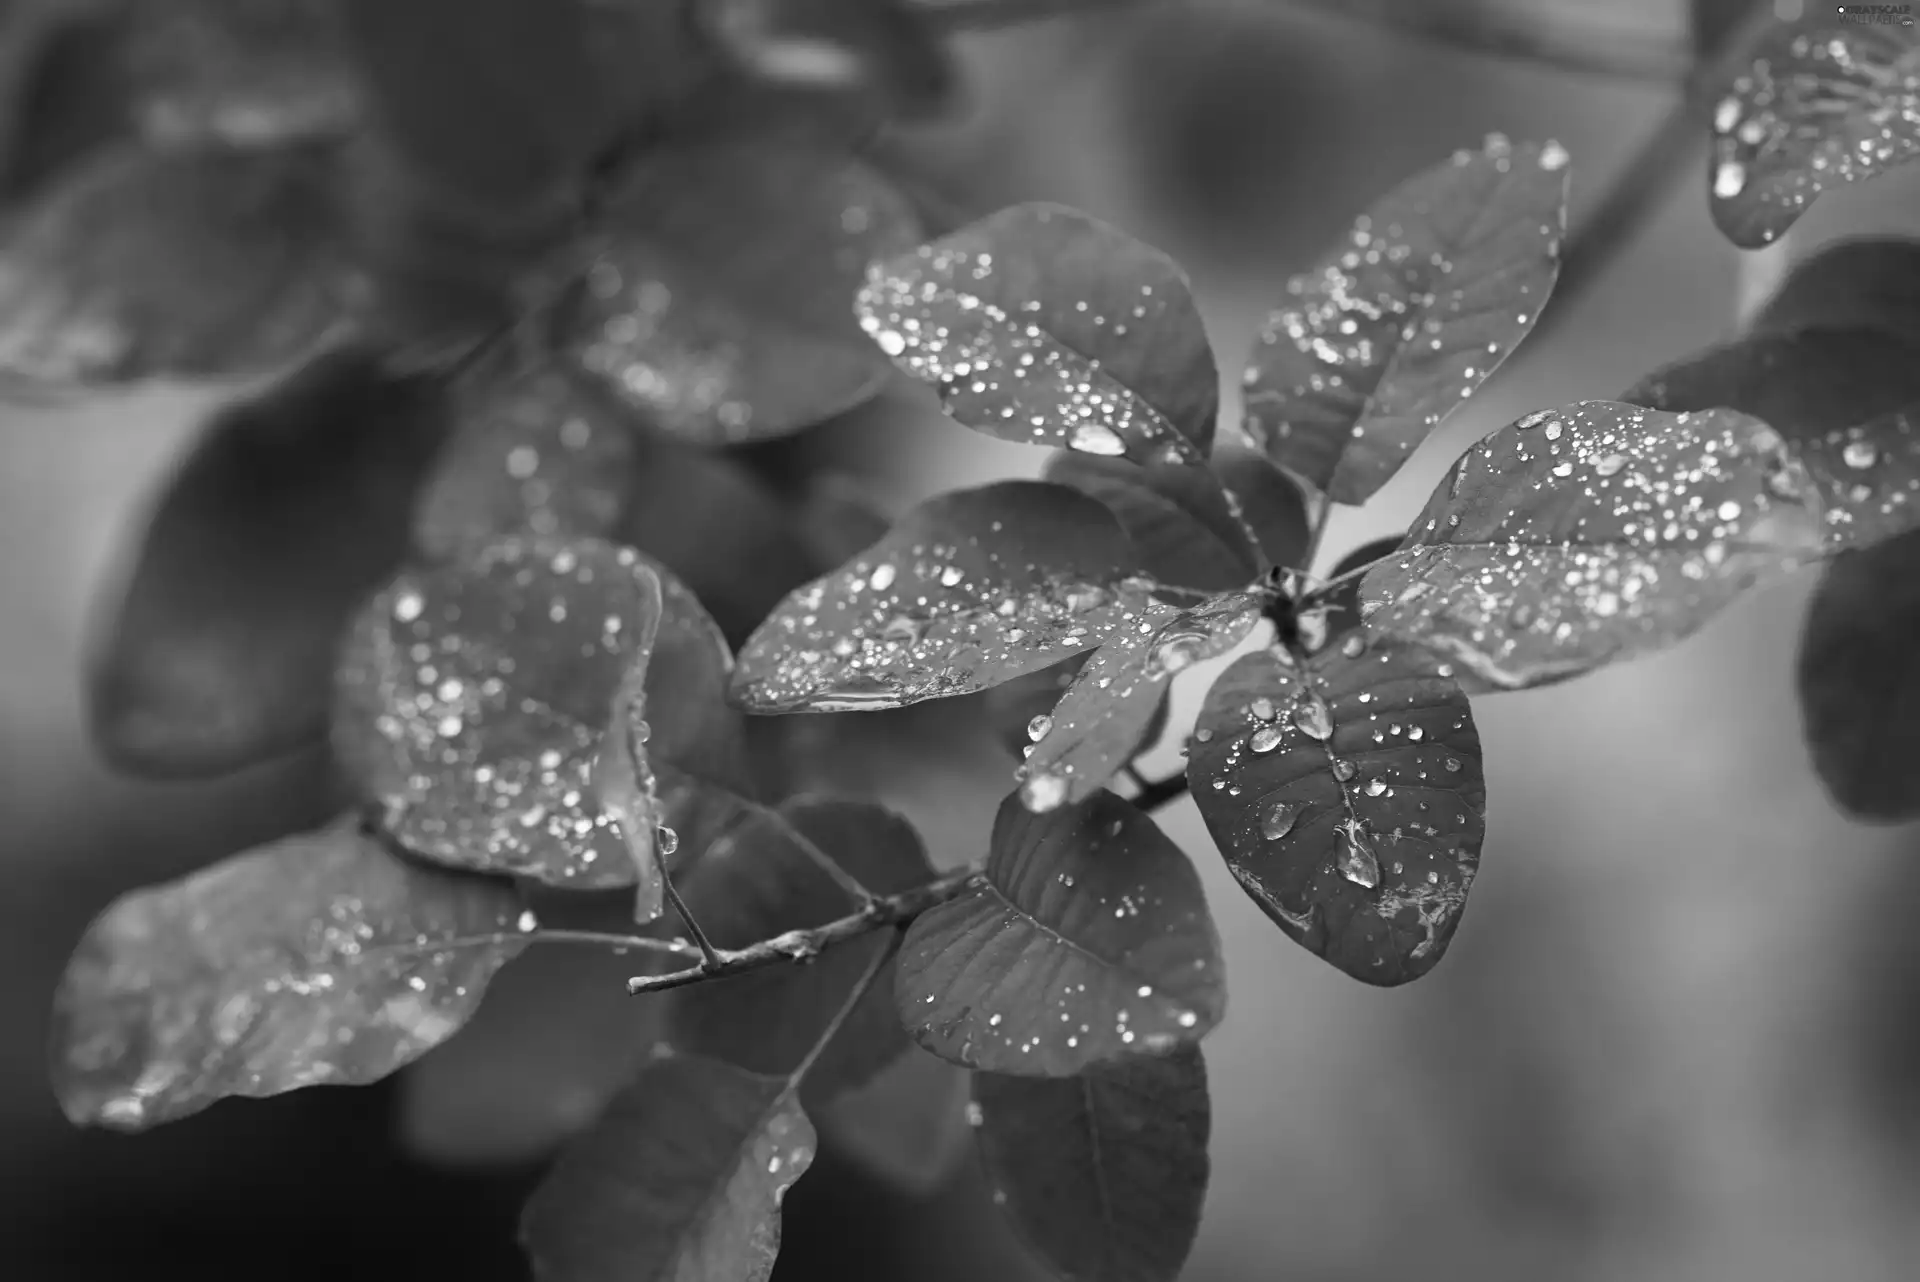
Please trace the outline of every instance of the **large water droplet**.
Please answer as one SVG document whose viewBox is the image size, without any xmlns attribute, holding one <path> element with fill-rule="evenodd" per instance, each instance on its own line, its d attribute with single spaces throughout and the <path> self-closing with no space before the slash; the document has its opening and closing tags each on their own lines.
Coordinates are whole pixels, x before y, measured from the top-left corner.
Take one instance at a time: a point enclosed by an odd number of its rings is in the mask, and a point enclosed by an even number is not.
<svg viewBox="0 0 1920 1282">
<path fill-rule="evenodd" d="M 1847 443 L 1842 452 L 1842 459 L 1848 467 L 1858 470 L 1870 469 L 1878 462 L 1878 450 L 1872 442 L 1864 440 L 1857 440 Z"/>
<path fill-rule="evenodd" d="M 1041 773 L 1032 776 L 1023 783 L 1021 789 L 1022 804 L 1032 813 L 1043 813 L 1056 809 L 1065 802 L 1068 791 L 1068 783 L 1064 777 L 1048 773 Z"/>
<path fill-rule="evenodd" d="M 1249 746 L 1254 753 L 1270 752 L 1279 745 L 1284 733 L 1276 727 L 1268 726 L 1255 731 L 1249 740 Z"/>
<path fill-rule="evenodd" d="M 1126 448 L 1124 442 L 1115 432 L 1103 425 L 1096 423 L 1082 423 L 1075 426 L 1069 437 L 1069 444 L 1072 449 L 1089 454 L 1112 457 L 1124 455 Z"/>
<path fill-rule="evenodd" d="M 1027 734 L 1031 742 L 1037 743 L 1049 733 L 1052 728 L 1053 722 L 1051 716 L 1044 714 L 1040 714 L 1031 719 L 1027 727 Z"/>
<path fill-rule="evenodd" d="M 1343 846 L 1337 860 L 1337 870 L 1348 880 L 1367 889 L 1377 888 L 1380 878 L 1379 865 L 1371 840 L 1357 820 L 1348 819 L 1339 826 Z"/>
<path fill-rule="evenodd" d="M 1293 827 L 1297 817 L 1298 808 L 1285 802 L 1274 802 L 1262 815 L 1261 832 L 1266 840 L 1277 840 L 1285 836 Z"/>
<path fill-rule="evenodd" d="M 1325 741 L 1331 736 L 1333 729 L 1330 712 L 1326 705 L 1316 697 L 1295 705 L 1292 714 L 1293 721 L 1302 731 L 1317 740 Z"/>
</svg>

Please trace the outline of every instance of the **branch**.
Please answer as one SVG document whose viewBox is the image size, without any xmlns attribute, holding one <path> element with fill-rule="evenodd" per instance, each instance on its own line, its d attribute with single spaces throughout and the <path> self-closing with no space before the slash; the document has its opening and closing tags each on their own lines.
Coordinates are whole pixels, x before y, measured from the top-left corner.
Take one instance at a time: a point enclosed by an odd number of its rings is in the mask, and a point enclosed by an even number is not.
<svg viewBox="0 0 1920 1282">
<path fill-rule="evenodd" d="M 756 970 L 786 962 L 808 962 L 829 947 L 882 928 L 908 923 L 924 912 L 978 887 L 983 874 L 979 868 L 968 868 L 899 894 L 873 899 L 863 910 L 812 929 L 790 931 L 739 950 L 716 949 L 712 959 L 694 967 L 662 975 L 632 977 L 627 983 L 630 995 L 670 989 Z"/>
<path fill-rule="evenodd" d="M 909 7 L 920 15 L 934 31 L 941 34 L 999 29 L 1089 12 L 1126 9 L 1144 5 L 1149 0 L 910 0 Z"/>
<path fill-rule="evenodd" d="M 1631 36 L 1601 28 L 1577 26 L 1477 4 L 1452 3 L 1447 0 L 1287 0 L 1290 7 L 1380 26 L 1417 39 L 1489 57 L 1537 64 L 1584 74 L 1672 83 L 1684 75 L 1691 61 L 1687 45 L 1669 40 Z"/>
<path fill-rule="evenodd" d="M 1145 813 L 1151 813 L 1187 794 L 1189 790 L 1188 780 L 1183 772 L 1165 779 L 1145 782 L 1138 794 L 1131 799 L 1133 805 Z"/>
</svg>

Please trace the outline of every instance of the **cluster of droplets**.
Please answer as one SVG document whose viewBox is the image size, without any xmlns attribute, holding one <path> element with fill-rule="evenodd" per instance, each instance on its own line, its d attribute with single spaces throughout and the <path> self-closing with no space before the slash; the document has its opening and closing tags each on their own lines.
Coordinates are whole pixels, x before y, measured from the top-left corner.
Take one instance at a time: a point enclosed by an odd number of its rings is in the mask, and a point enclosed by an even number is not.
<svg viewBox="0 0 1920 1282">
<path fill-rule="evenodd" d="M 743 345 L 751 339 L 745 320 L 723 309 L 696 317 L 682 317 L 691 307 L 675 308 L 675 291 L 650 263 L 651 252 L 642 248 L 609 248 L 589 268 L 584 279 L 579 357 L 582 366 L 627 399 L 654 414 L 665 427 L 692 433 L 716 424 L 725 436 L 744 437 L 752 421 L 752 405 L 738 395 L 747 358 Z"/>
<path fill-rule="evenodd" d="M 1871 176 L 1920 154 L 1920 47 L 1910 27 L 1847 25 L 1820 32 L 1799 31 L 1765 52 L 1718 103 L 1713 116 L 1713 162 L 1710 186 L 1718 215 L 1742 244 L 1774 241 L 1824 190 Z"/>
<path fill-rule="evenodd" d="M 1920 469 L 1913 461 L 1920 456 L 1920 415 L 1905 411 L 1885 414 L 1867 423 L 1831 432 L 1821 439 L 1800 445 L 1809 470 L 1821 481 L 1826 501 L 1827 543 L 1833 548 L 1870 544 L 1913 528 L 1915 508 L 1920 508 Z"/>
<path fill-rule="evenodd" d="M 1792 568 L 1818 550 L 1821 500 L 1804 466 L 1789 456 L 1778 434 L 1756 420 L 1724 409 L 1674 415 L 1620 404 L 1591 402 L 1528 415 L 1474 447 L 1410 533 L 1406 547 L 1367 576 L 1362 612 L 1370 629 L 1406 637 L 1453 656 L 1495 687 L 1517 688 L 1653 648 L 1684 636 L 1734 596 L 1769 575 Z"/>
<path fill-rule="evenodd" d="M 1365 460 L 1366 469 L 1389 474 L 1441 420 L 1484 381 L 1526 335 L 1553 279 L 1564 219 L 1566 150 L 1557 143 L 1518 146 L 1491 134 L 1480 152 L 1459 151 L 1446 163 L 1409 181 L 1353 224 L 1344 241 L 1317 270 L 1289 281 L 1290 303 L 1268 317 L 1242 379 L 1245 429 L 1271 453 L 1311 478 L 1330 480 L 1350 453 Z M 1484 220 L 1488 243 L 1460 241 L 1453 229 L 1461 204 L 1491 200 L 1512 211 L 1507 218 Z M 1508 306 L 1487 306 L 1487 279 L 1496 277 Z M 1516 193 L 1502 184 L 1518 171 L 1532 183 Z"/>
</svg>

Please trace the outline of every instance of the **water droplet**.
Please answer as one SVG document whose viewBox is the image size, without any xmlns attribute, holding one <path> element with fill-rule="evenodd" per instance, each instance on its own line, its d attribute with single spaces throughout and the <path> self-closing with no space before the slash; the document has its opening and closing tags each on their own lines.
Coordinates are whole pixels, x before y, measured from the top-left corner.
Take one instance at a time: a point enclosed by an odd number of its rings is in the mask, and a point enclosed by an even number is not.
<svg viewBox="0 0 1920 1282">
<path fill-rule="evenodd" d="M 1292 712 L 1292 720 L 1302 731 L 1317 740 L 1325 741 L 1331 736 L 1333 729 L 1330 712 L 1326 705 L 1316 697 L 1296 705 Z"/>
<path fill-rule="evenodd" d="M 1276 727 L 1268 726 L 1256 731 L 1249 739 L 1249 746 L 1254 753 L 1270 752 L 1280 744 L 1284 733 Z"/>
<path fill-rule="evenodd" d="M 516 923 L 517 929 L 523 933 L 530 933 L 538 929 L 538 919 L 532 909 L 521 911 Z"/>
<path fill-rule="evenodd" d="M 1729 522 L 1738 519 L 1742 509 L 1738 501 L 1728 500 L 1721 503 L 1716 511 L 1720 520 Z"/>
<path fill-rule="evenodd" d="M 1089 454 L 1112 457 L 1124 455 L 1126 451 L 1125 443 L 1118 435 L 1106 426 L 1096 423 L 1082 423 L 1075 426 L 1069 437 L 1069 444 L 1072 449 Z"/>
<path fill-rule="evenodd" d="M 1032 718 L 1027 725 L 1027 734 L 1031 742 L 1037 743 L 1049 733 L 1052 728 L 1053 722 L 1051 716 L 1043 713 Z"/>
<path fill-rule="evenodd" d="M 1445 769 L 1449 772 L 1457 772 L 1463 767 L 1461 762 L 1458 758 L 1448 757 L 1444 763 Z"/>
<path fill-rule="evenodd" d="M 1336 779 L 1344 783 L 1351 780 L 1356 772 L 1356 768 L 1352 762 L 1344 759 L 1334 759 L 1331 764 L 1331 770 Z"/>
<path fill-rule="evenodd" d="M 971 1127 L 981 1127 L 984 1123 L 984 1112 L 979 1102 L 969 1101 L 966 1106 L 966 1119 Z"/>
<path fill-rule="evenodd" d="M 1357 658 L 1365 651 L 1367 643 L 1365 638 L 1360 632 L 1351 632 L 1342 643 L 1340 651 L 1343 656 L 1350 659 Z"/>
<path fill-rule="evenodd" d="M 1064 777 L 1048 773 L 1041 773 L 1028 778 L 1021 787 L 1022 804 L 1032 813 L 1043 813 L 1056 809 L 1065 802 L 1068 791 L 1068 783 Z"/>
<path fill-rule="evenodd" d="M 423 595 L 416 590 L 408 589 L 397 594 L 393 602 L 392 611 L 393 617 L 400 622 L 412 622 L 418 619 L 423 612 L 425 603 Z"/>
<path fill-rule="evenodd" d="M 1858 470 L 1864 470 L 1873 467 L 1878 461 L 1878 450 L 1872 442 L 1865 440 L 1856 440 L 1848 443 L 1842 451 L 1842 459 L 1848 467 Z"/>
<path fill-rule="evenodd" d="M 1383 779 L 1377 777 L 1370 780 L 1364 789 L 1368 796 L 1377 797 L 1384 795 L 1388 786 Z"/>
<path fill-rule="evenodd" d="M 1248 713 L 1255 719 L 1261 721 L 1272 721 L 1275 715 L 1275 707 L 1272 701 L 1265 697 L 1258 697 L 1250 702 L 1247 709 Z"/>
<path fill-rule="evenodd" d="M 673 828 L 663 825 L 657 827 L 655 836 L 657 853 L 663 857 L 673 856 L 678 848 L 678 834 Z"/>
<path fill-rule="evenodd" d="M 1562 168 L 1571 160 L 1567 149 L 1557 141 L 1551 139 L 1543 146 L 1539 160 L 1541 168 L 1552 172 Z"/>
<path fill-rule="evenodd" d="M 1626 460 L 1623 455 L 1615 453 L 1603 456 L 1594 462 L 1593 467 L 1595 474 L 1603 478 L 1615 475 L 1624 467 Z"/>
<path fill-rule="evenodd" d="M 1337 860 L 1337 870 L 1348 880 L 1367 889 L 1377 888 L 1380 878 L 1379 864 L 1371 840 L 1357 820 L 1349 819 L 1338 826 L 1342 839 L 1342 848 Z"/>
<path fill-rule="evenodd" d="M 1297 807 L 1284 802 L 1274 802 L 1263 814 L 1261 828 L 1262 836 L 1268 840 L 1277 840 L 1287 835 L 1294 825 L 1298 811 Z"/>
<path fill-rule="evenodd" d="M 870 588 L 876 591 L 883 591 L 892 585 L 895 580 L 897 572 L 895 567 L 890 564 L 882 564 L 874 569 L 871 573 L 868 581 Z"/>
<path fill-rule="evenodd" d="M 1715 169 L 1713 181 L 1713 194 L 1720 199 L 1731 199 L 1738 196 L 1745 187 L 1746 179 L 1746 168 L 1738 162 L 1729 160 L 1720 163 Z"/>
</svg>

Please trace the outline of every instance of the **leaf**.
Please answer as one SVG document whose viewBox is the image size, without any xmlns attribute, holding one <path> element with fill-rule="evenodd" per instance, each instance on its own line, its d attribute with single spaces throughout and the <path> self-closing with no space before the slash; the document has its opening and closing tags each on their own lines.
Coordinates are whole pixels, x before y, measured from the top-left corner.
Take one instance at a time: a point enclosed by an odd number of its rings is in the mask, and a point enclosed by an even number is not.
<svg viewBox="0 0 1920 1282">
<path fill-rule="evenodd" d="M 1140 466 L 1126 460 L 1064 451 L 1051 458 L 1042 475 L 1048 481 L 1072 487 L 1105 506 L 1127 534 L 1146 573 L 1160 582 L 1208 591 L 1224 591 L 1244 586 L 1259 573 L 1258 555 L 1237 522 L 1221 482 L 1211 471 L 1177 463 Z"/>
<path fill-rule="evenodd" d="M 1292 940 L 1356 979 L 1385 987 L 1416 980 L 1439 962 L 1457 926 L 1477 867 L 1484 830 L 1485 791 L 1479 743 L 1466 698 L 1441 664 L 1415 649 L 1368 642 L 1356 631 L 1336 646 L 1306 657 L 1273 650 L 1245 656 L 1228 668 L 1208 695 L 1189 746 L 1188 779 L 1204 821 L 1241 887 Z"/>
<path fill-rule="evenodd" d="M 0 9 L 0 212 L 10 215 L 19 202 L 33 197 L 85 156 L 126 138 L 131 126 L 126 78 L 114 55 L 116 30 L 110 14 L 74 11 L 69 5 L 15 2 Z"/>
<path fill-rule="evenodd" d="M 525 943 L 520 902 L 507 884 L 443 873 L 395 859 L 348 817 L 318 832 L 282 839 L 163 886 L 127 893 L 95 920 L 67 965 L 54 1010 L 55 1087 L 69 1119 L 131 1131 L 182 1118 L 228 1096 L 263 1097 L 317 1084 L 363 1084 L 378 1080 L 448 1038 L 473 1014 L 487 982 Z"/>
<path fill-rule="evenodd" d="M 900 1057 L 863 1086 L 835 1098 L 813 1113 L 825 1146 L 843 1154 L 876 1179 L 913 1197 L 928 1197 L 950 1182 L 969 1149 L 970 1130 L 965 1112 L 970 1074 L 942 1060 L 916 1051 Z"/>
<path fill-rule="evenodd" d="M 125 150 L 100 156 L 48 192 L 8 228 L 0 252 L 0 381 L 62 386 L 128 382 L 153 376 L 242 377 L 279 370 L 343 336 L 353 302 L 363 289 L 339 224 L 331 144 L 271 150 L 204 148 L 161 155 Z"/>
<path fill-rule="evenodd" d="M 1900 821 L 1920 814 L 1920 664 L 1916 663 L 1913 641 L 1920 617 L 1920 531 L 1910 531 L 1871 547 L 1842 552 L 1827 566 L 1812 600 L 1800 644 L 1796 674 L 1804 731 L 1818 775 L 1840 808 L 1858 818 Z"/>
<path fill-rule="evenodd" d="M 680 886 L 685 900 L 713 943 L 722 948 L 744 948 L 794 930 L 814 929 L 858 911 L 861 905 L 818 861 L 830 860 L 875 894 L 895 894 L 931 881 L 934 873 L 916 831 L 902 816 L 866 802 L 803 796 L 748 818 L 703 855 Z M 676 990 L 669 1013 L 669 1037 L 677 1048 L 763 1073 L 790 1075 L 805 1059 L 891 939 L 881 932 L 835 946 L 806 965 L 764 969 Z M 866 1083 L 909 1048 L 890 999 L 893 962 L 889 960 L 827 1049 L 810 1068 L 800 1093 L 809 1106 Z"/>
<path fill-rule="evenodd" d="M 834 566 L 850 559 L 884 538 L 893 521 L 867 496 L 866 488 L 853 477 L 842 473 L 824 472 L 809 477 L 795 517 L 808 552 L 821 565 Z"/>
<path fill-rule="evenodd" d="M 913 251 L 874 266 L 855 304 L 863 327 L 900 368 L 935 387 L 948 413 L 967 426 L 1002 439 L 1149 462 L 1203 464 L 1211 445 L 1218 402 L 1218 376 L 1205 330 L 1182 271 L 1166 255 L 1076 211 L 1055 205 L 1027 204 L 1005 209 Z"/>
<path fill-rule="evenodd" d="M 925 117 L 940 113 L 957 91 L 958 72 L 929 15 L 899 0 L 703 0 L 692 7 L 697 26 L 735 66 L 756 79 L 797 89 L 871 95 L 900 116 Z"/>
<path fill-rule="evenodd" d="M 816 1137 L 788 1080 L 756 1075 L 724 1063 L 671 1053 L 656 1057 L 613 1101 L 597 1125 L 566 1147 L 524 1209 L 520 1234 L 539 1282 L 767 1282 L 780 1244 L 780 1198 L 811 1164 Z"/>
<path fill-rule="evenodd" d="M 87 690 L 94 738 L 111 764 L 131 773 L 164 777 L 214 776 L 324 739 L 334 648 L 354 608 L 402 559 L 412 496 L 442 437 L 444 425 L 430 384 L 381 376 L 366 357 L 348 352 L 326 357 L 263 395 L 222 409 L 167 484 L 139 539 L 125 592 L 99 622 L 88 665 Z"/>
<path fill-rule="evenodd" d="M 1031 724 L 1039 733 L 1019 773 L 1021 801 L 1032 811 L 1050 810 L 1063 803 L 1084 801 L 1133 758 L 1148 726 L 1163 706 L 1173 676 L 1195 663 L 1223 654 L 1245 639 L 1262 616 L 1262 599 L 1251 594 L 1231 593 L 1187 610 L 1152 602 L 1137 623 L 1116 633 L 1088 662 L 1052 712 Z"/>
<path fill-rule="evenodd" d="M 1361 504 L 1397 472 L 1418 445 L 1496 370 L 1527 335 L 1555 284 L 1566 217 L 1568 152 L 1557 143 L 1515 145 L 1493 134 L 1479 153 L 1464 151 L 1407 181 L 1369 209 L 1318 267 L 1288 283 L 1289 302 L 1265 321 L 1244 378 L 1244 428 L 1271 459 L 1341 503 Z"/>
<path fill-rule="evenodd" d="M 414 544 L 427 558 L 455 557 L 463 547 L 520 532 L 542 537 L 608 537 L 619 525 L 635 480 L 636 434 L 611 406 L 588 394 L 567 370 L 530 354 L 515 353 L 477 367 L 456 385 L 452 401 L 453 431 L 420 495 L 414 516 Z"/>
<path fill-rule="evenodd" d="M 751 712 L 840 711 L 894 707 L 978 691 L 1097 646 L 1105 635 L 1140 616 L 1149 582 L 1130 576 L 1130 552 L 1120 528 L 1099 504 L 1064 487 L 1016 480 L 941 495 L 912 509 L 869 552 L 791 594 L 755 632 L 739 655 L 732 697 Z"/>
<path fill-rule="evenodd" d="M 1785 281 L 1750 321 L 1752 331 L 1792 331 L 1815 327 L 1865 326 L 1875 328 L 1920 344 L 1920 241 L 1899 237 L 1856 237 L 1830 243 L 1791 268 Z"/>
<path fill-rule="evenodd" d="M 1303 568 L 1310 536 L 1305 496 L 1298 484 L 1284 474 L 1260 452 L 1226 439 L 1217 441 L 1211 467 L 1238 503 L 1246 525 L 1252 530 L 1267 563 L 1280 567 Z"/>
<path fill-rule="evenodd" d="M 1197 1235 L 1210 1172 L 1211 1112 L 1204 1059 L 1197 1045 L 1159 1056 L 1132 1055 L 1071 1078 L 1045 1079 L 976 1072 L 973 1082 L 976 1135 L 995 1197 L 1028 1245 L 1056 1276 L 1115 1282 L 1171 1282 L 1179 1276 Z"/>
<path fill-rule="evenodd" d="M 455 867 L 521 876 L 584 890 L 635 885 L 635 858 L 652 853 L 652 831 L 627 831 L 604 810 L 601 789 L 626 783 L 602 754 L 622 679 L 650 656 L 663 610 L 661 582 L 633 551 L 595 540 L 557 541 L 507 537 L 443 566 L 405 570 L 365 605 L 351 626 L 336 674 L 333 741 L 341 765 L 366 798 L 382 807 L 384 828 L 412 852 Z"/>
<path fill-rule="evenodd" d="M 1774 430 L 1730 409 L 1673 415 L 1610 402 L 1590 401 L 1530 414 L 1486 438 L 1463 456 L 1414 522 L 1401 550 L 1362 579 L 1362 613 L 1371 631 L 1418 643 L 1461 665 L 1468 693 L 1541 685 L 1662 647 L 1690 635 L 1741 592 L 1779 578 L 1819 554 L 1822 513 L 1817 488 Z"/>
<path fill-rule="evenodd" d="M 1010 795 L 996 815 L 984 885 L 918 917 L 900 949 L 895 995 L 900 1018 L 920 1046 L 951 1062 L 991 1072 L 1054 1077 L 1071 1076 L 1098 1062 L 1199 1040 L 1218 1022 L 1225 1004 L 1219 943 L 1193 866 L 1147 816 L 1111 793 L 1099 792 L 1084 802 L 1035 815 Z"/>
<path fill-rule="evenodd" d="M 1315 590 L 1302 604 L 1302 616 L 1318 609 L 1323 632 L 1321 645 L 1337 639 L 1361 624 L 1360 609 L 1360 592 L 1362 576 L 1356 575 L 1326 590 Z M 1405 535 L 1393 535 L 1373 540 L 1355 549 L 1340 560 L 1327 578 L 1330 583 L 1396 553 L 1404 540 Z"/>
<path fill-rule="evenodd" d="M 759 135 L 688 141 L 650 149 L 610 200 L 588 248 L 585 279 L 560 308 L 555 322 L 573 359 L 616 394 L 654 415 L 663 428 L 705 445 L 782 436 L 862 402 L 879 388 L 888 366 L 856 327 L 850 305 L 869 260 L 910 246 L 920 235 L 908 204 L 880 175 L 838 151 L 762 130 Z"/>
<path fill-rule="evenodd" d="M 1784 233 L 1821 194 L 1835 187 L 1861 181 L 1920 155 L 1920 27 L 1822 19 L 1782 25 L 1757 48 L 1751 68 L 1735 80 L 1713 114 L 1713 151 L 1709 164 L 1710 206 L 1715 223 L 1729 240 L 1743 248 L 1758 248 Z"/>
<path fill-rule="evenodd" d="M 1784 436 L 1817 485 L 1825 508 L 1827 545 L 1832 548 L 1875 542 L 1919 523 L 1912 500 L 1920 491 L 1920 457 L 1913 448 L 1917 420 L 1904 407 L 1920 412 L 1920 330 L 1906 340 L 1876 329 L 1849 327 L 1759 333 L 1656 371 L 1627 393 L 1625 400 L 1662 410 L 1685 411 L 1724 406 L 1758 417 Z"/>
</svg>

